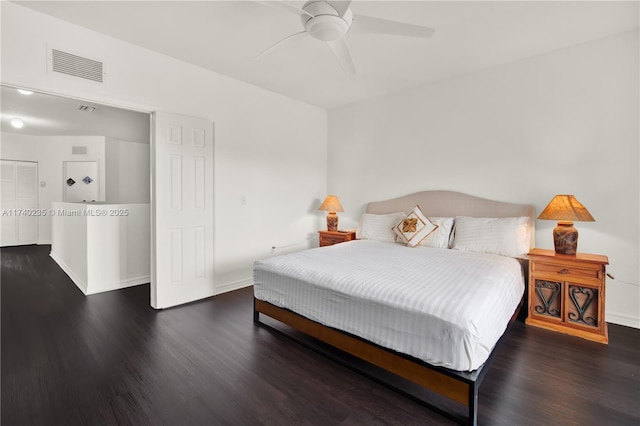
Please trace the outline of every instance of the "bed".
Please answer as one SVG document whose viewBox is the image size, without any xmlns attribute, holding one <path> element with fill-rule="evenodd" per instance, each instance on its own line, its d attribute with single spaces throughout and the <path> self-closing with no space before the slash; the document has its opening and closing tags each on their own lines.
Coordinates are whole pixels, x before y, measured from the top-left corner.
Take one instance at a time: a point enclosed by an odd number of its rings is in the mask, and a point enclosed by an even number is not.
<svg viewBox="0 0 640 426">
<path fill-rule="evenodd" d="M 499 202 L 450 191 L 424 191 L 397 198 L 368 204 L 358 231 L 359 240 L 326 247 L 318 248 L 257 261 L 254 266 L 254 321 L 259 324 L 261 313 L 349 354 L 426 388 L 466 407 L 467 417 L 461 418 L 446 411 L 442 413 L 460 422 L 477 425 L 479 387 L 488 369 L 493 351 L 507 328 L 515 319 L 524 299 L 526 271 L 525 254 L 533 244 L 534 208 L 528 205 Z M 414 216 L 418 214 L 418 223 L 426 222 L 430 227 L 416 233 Z M 389 233 L 388 224 L 397 223 L 395 234 Z"/>
</svg>

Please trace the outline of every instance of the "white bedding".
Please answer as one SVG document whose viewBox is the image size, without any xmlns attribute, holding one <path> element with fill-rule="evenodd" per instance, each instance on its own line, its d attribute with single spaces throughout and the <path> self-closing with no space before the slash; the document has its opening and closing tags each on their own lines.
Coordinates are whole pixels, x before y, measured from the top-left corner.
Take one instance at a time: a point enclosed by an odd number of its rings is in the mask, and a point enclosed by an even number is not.
<svg viewBox="0 0 640 426">
<path fill-rule="evenodd" d="M 483 364 L 504 331 L 524 292 L 524 279 L 521 265 L 517 260 L 502 256 L 427 247 L 411 248 L 397 244 L 363 240 L 349 242 L 260 260 L 254 264 L 254 293 L 256 298 L 293 311 L 319 323 L 351 333 L 377 344 L 420 359 L 429 363 L 461 371 L 473 371 Z"/>
</svg>

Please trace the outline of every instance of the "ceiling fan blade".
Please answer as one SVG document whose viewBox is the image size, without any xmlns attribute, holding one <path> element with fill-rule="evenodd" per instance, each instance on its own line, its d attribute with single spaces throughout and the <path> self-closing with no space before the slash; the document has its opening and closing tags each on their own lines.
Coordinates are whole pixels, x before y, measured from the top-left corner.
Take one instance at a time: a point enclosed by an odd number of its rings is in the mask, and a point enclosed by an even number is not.
<svg viewBox="0 0 640 426">
<path fill-rule="evenodd" d="M 360 15 L 354 15 L 352 25 L 349 31 L 353 33 L 385 34 L 425 38 L 431 38 L 436 30 L 431 28 L 373 17 Z"/>
<path fill-rule="evenodd" d="M 349 74 L 355 74 L 355 67 L 347 46 L 345 39 L 341 37 L 341 39 L 335 41 L 327 42 L 329 46 L 338 60 L 344 71 Z"/>
<path fill-rule="evenodd" d="M 288 42 L 300 39 L 308 35 L 307 31 L 301 31 L 303 32 L 296 33 L 289 36 L 275 43 L 266 49 L 256 56 L 256 59 L 261 59 L 268 54 L 278 47 Z"/>
<path fill-rule="evenodd" d="M 313 17 L 313 15 L 305 11 L 287 3 L 283 1 L 277 0 L 268 1 L 252 0 L 256 3 L 259 3 L 269 7 L 277 8 L 291 13 L 295 13 L 297 15 L 307 15 Z"/>
<path fill-rule="evenodd" d="M 340 0 L 334 0 L 330 1 L 326 2 L 335 9 L 338 13 L 340 17 L 343 17 L 350 5 L 352 1 L 350 0 L 346 1 Z"/>
</svg>

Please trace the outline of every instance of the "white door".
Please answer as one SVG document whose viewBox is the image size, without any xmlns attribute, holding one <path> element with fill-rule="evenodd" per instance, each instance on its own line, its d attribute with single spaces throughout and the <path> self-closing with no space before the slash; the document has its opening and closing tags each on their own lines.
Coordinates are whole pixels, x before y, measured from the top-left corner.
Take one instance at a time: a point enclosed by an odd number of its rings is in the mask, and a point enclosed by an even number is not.
<svg viewBox="0 0 640 426">
<path fill-rule="evenodd" d="M 0 166 L 0 197 L 1 209 L 0 246 L 6 246 L 36 244 L 38 240 L 38 222 L 41 212 L 38 208 L 38 189 L 37 185 L 38 173 L 38 163 L 32 162 L 2 160 Z"/>
<path fill-rule="evenodd" d="M 160 112 L 152 114 L 151 179 L 152 212 L 151 277 L 151 305 L 158 309 L 174 306 L 214 295 L 213 268 L 213 123 L 206 120 Z"/>
<path fill-rule="evenodd" d="M 0 163 L 0 202 L 2 210 L 1 217 L 0 241 L 2 246 L 6 246 L 17 245 L 17 217 L 14 213 L 16 209 L 16 179 L 15 172 L 16 166 L 14 161 L 8 161 L 2 160 Z"/>
<path fill-rule="evenodd" d="M 99 195 L 99 186 L 98 165 L 96 161 L 65 161 L 63 167 L 63 175 L 64 201 L 69 202 L 81 202 L 86 201 L 88 202 L 100 200 Z"/>
</svg>

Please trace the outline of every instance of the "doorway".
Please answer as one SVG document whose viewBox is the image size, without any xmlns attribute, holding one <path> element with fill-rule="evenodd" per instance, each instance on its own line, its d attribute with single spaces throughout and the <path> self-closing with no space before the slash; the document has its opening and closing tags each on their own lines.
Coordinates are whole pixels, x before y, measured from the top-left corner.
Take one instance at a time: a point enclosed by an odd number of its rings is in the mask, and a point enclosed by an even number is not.
<svg viewBox="0 0 640 426">
<path fill-rule="evenodd" d="M 151 114 L 102 105 L 91 102 L 34 92 L 29 96 L 17 95 L 17 88 L 1 86 L 3 116 L 46 116 L 46 120 L 25 120 L 24 130 L 12 131 L 2 121 L 3 145 L 0 158 L 6 158 L 7 153 L 25 157 L 42 158 L 40 183 L 37 187 L 40 208 L 50 208 L 52 201 L 103 201 L 107 203 L 119 202 L 126 197 L 129 203 L 134 202 L 139 188 L 146 188 L 147 203 L 151 205 L 151 305 L 156 308 L 165 308 L 214 295 L 213 264 L 213 121 L 158 112 L 154 113 L 154 127 L 150 126 Z M 143 132 L 146 136 L 131 143 L 139 145 L 124 146 L 128 137 L 121 134 L 132 114 L 142 118 L 143 125 L 133 130 Z M 101 135 L 102 140 L 85 140 L 80 146 L 69 140 L 69 132 L 80 132 L 76 135 Z M 41 238 L 43 230 L 51 233 L 51 217 L 41 217 L 39 244 L 48 244 Z M 111 122 L 106 123 L 97 119 L 108 109 Z M 38 128 L 45 123 L 54 123 L 58 131 L 52 134 L 54 128 Z M 49 108 L 46 112 L 40 109 L 43 104 L 34 100 L 42 100 Z M 34 149 L 24 149 L 24 140 L 33 145 Z M 134 159 L 135 155 L 147 162 L 144 166 Z M 156 199 L 165 197 L 171 202 L 163 204 Z M 49 107 L 58 102 L 66 106 Z M 10 138 L 5 138 L 5 132 L 11 132 Z M 93 124 L 94 128 L 87 130 L 86 126 Z M 141 144 L 145 144 L 147 149 L 139 149 Z M 97 197 L 93 188 L 99 188 Z M 63 148 L 63 153 L 54 146 Z M 122 163 L 116 159 L 127 159 Z M 46 143 L 39 139 L 47 138 Z"/>
</svg>

